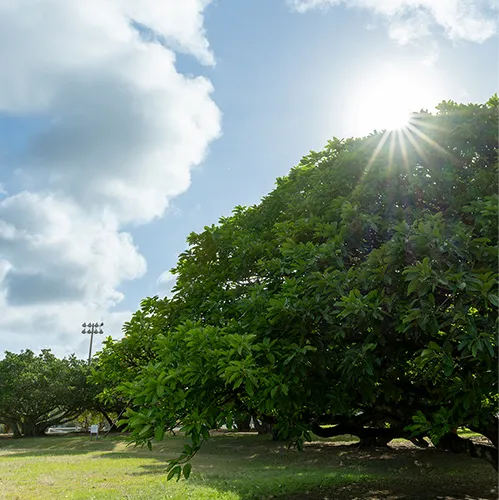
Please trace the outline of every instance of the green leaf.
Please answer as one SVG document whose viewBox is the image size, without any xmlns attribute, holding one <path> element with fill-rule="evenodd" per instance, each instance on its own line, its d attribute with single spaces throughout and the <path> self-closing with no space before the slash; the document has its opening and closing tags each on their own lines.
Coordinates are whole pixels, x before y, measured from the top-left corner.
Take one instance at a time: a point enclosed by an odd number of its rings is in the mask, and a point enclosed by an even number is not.
<svg viewBox="0 0 499 500">
<path fill-rule="evenodd" d="M 419 279 L 413 279 L 409 284 L 407 290 L 408 295 L 409 295 L 414 292 L 419 288 L 420 284 Z"/>
<path fill-rule="evenodd" d="M 499 307 L 499 296 L 494 294 L 489 294 L 488 297 L 489 301 L 496 307 Z"/>
<path fill-rule="evenodd" d="M 248 380 L 245 385 L 246 391 L 250 397 L 254 395 L 254 390 L 252 382 L 249 380 Z"/>
<path fill-rule="evenodd" d="M 155 429 L 155 440 L 158 442 L 162 441 L 164 437 L 165 432 L 163 427 L 161 426 L 157 426 Z"/>
<path fill-rule="evenodd" d="M 444 374 L 446 377 L 450 376 L 454 369 L 454 365 L 452 362 L 448 362 L 447 359 L 444 365 Z"/>
<path fill-rule="evenodd" d="M 494 358 L 495 356 L 494 348 L 489 340 L 490 339 L 484 339 L 484 342 L 489 353 L 491 358 Z"/>
<path fill-rule="evenodd" d="M 189 463 L 186 463 L 183 468 L 183 474 L 186 480 L 187 479 L 188 479 L 190 475 L 192 467 L 192 465 L 189 461 Z"/>
<path fill-rule="evenodd" d="M 181 466 L 179 465 L 174 465 L 176 466 L 172 467 L 168 474 L 167 479 L 167 481 L 170 481 L 176 474 L 177 476 L 177 481 L 178 481 L 180 474 L 181 470 Z"/>
<path fill-rule="evenodd" d="M 208 440 L 210 438 L 209 429 L 205 426 L 203 426 L 201 430 L 201 434 L 204 440 Z"/>
<path fill-rule="evenodd" d="M 140 436 L 144 436 L 145 435 L 149 432 L 152 427 L 152 425 L 151 424 L 147 424 L 141 429 L 138 435 Z"/>
</svg>

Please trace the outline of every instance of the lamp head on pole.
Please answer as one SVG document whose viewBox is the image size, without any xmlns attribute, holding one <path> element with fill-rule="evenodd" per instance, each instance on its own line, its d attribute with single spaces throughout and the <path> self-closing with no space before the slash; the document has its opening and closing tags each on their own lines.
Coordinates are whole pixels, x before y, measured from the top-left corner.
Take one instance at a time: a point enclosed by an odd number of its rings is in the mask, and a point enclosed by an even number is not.
<svg viewBox="0 0 499 500">
<path fill-rule="evenodd" d="M 84 334 L 103 334 L 104 332 L 102 328 L 105 324 L 102 322 L 97 322 L 93 323 L 89 322 L 84 322 L 82 325 L 82 329 L 81 333 Z"/>
</svg>

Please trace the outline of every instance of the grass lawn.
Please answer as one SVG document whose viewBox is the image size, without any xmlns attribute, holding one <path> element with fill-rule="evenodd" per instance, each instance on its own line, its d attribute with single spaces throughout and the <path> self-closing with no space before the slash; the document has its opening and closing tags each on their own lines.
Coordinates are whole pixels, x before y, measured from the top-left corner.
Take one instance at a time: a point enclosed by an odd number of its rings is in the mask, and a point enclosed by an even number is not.
<svg viewBox="0 0 499 500">
<path fill-rule="evenodd" d="M 188 481 L 166 482 L 165 459 L 172 458 L 180 451 L 185 441 L 182 437 L 169 437 L 151 451 L 128 447 L 124 436 L 110 436 L 97 440 L 86 437 L 50 437 L 15 440 L 7 437 L 0 438 L 0 498 L 12 500 L 75 499 L 141 499 L 145 500 L 168 499 L 231 500 L 279 498 L 324 500 L 383 499 L 497 499 L 497 476 L 492 467 L 486 462 L 433 449 L 420 450 L 401 440 L 395 443 L 396 449 L 361 450 L 344 439 L 321 440 L 308 444 L 303 452 L 288 449 L 281 443 L 274 442 L 267 436 L 227 434 L 215 436 L 194 459 L 192 475 Z"/>
</svg>

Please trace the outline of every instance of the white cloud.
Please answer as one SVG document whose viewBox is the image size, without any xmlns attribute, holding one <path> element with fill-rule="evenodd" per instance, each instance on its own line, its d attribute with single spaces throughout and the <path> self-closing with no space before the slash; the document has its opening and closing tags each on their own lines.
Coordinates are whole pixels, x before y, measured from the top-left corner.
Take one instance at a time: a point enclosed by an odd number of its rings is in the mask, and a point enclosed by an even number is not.
<svg viewBox="0 0 499 500">
<path fill-rule="evenodd" d="M 200 9 L 207 1 L 136 2 L 121 0 L 70 2 L 63 0 L 21 0 L 15 3 L 0 1 L 0 59 L 9 69 L 0 81 L 0 111 L 16 114 L 36 114 L 47 118 L 46 128 L 32 138 L 26 151 L 14 165 L 35 181 L 71 194 L 89 209 L 99 212 L 104 209 L 113 214 L 122 222 L 147 221 L 163 213 L 170 199 L 187 189 L 190 179 L 190 167 L 203 161 L 208 143 L 220 134 L 220 113 L 210 97 L 211 85 L 205 78 L 188 79 L 176 71 L 174 53 L 157 43 L 144 43 L 130 23 L 132 18 L 142 22 L 155 20 L 151 26 L 166 40 L 172 40 L 204 61 L 211 61 L 212 57 L 202 32 L 195 31 L 201 21 Z"/>
<path fill-rule="evenodd" d="M 145 261 L 133 244 L 129 233 L 121 232 L 109 221 L 88 217 L 79 205 L 70 200 L 58 199 L 50 195 L 23 192 L 0 201 L 0 247 L 2 258 L 0 262 L 0 345 L 3 350 L 38 349 L 49 347 L 61 355 L 75 351 L 82 355 L 88 347 L 88 341 L 78 336 L 80 324 L 84 321 L 105 320 L 107 333 L 115 337 L 121 336 L 121 323 L 130 317 L 130 313 L 111 313 L 108 309 L 120 302 L 123 297 L 117 288 L 123 280 L 138 278 L 144 274 L 146 267 Z"/>
<path fill-rule="evenodd" d="M 172 290 L 176 283 L 177 275 L 173 274 L 169 271 L 164 271 L 158 278 L 156 282 L 157 290 L 158 295 L 162 296 L 166 296 L 170 297 L 172 294 Z"/>
<path fill-rule="evenodd" d="M 134 279 L 143 275 L 146 269 L 146 262 L 134 246 L 130 234 L 121 231 L 111 222 L 88 217 L 82 209 L 71 201 L 58 199 L 52 196 L 24 192 L 0 201 L 0 245 L 3 259 L 9 263 L 10 268 L 4 277 L 6 303 L 13 305 L 27 305 L 56 302 L 61 305 L 67 302 L 95 302 L 103 306 L 114 306 L 123 298 L 115 289 L 124 280 Z"/>
<path fill-rule="evenodd" d="M 0 303 L 0 314 L 2 318 L 2 331 L 0 343 L 2 347 L 0 354 L 0 360 L 5 350 L 16 352 L 27 349 L 38 351 L 44 348 L 50 348 L 55 354 L 62 356 L 74 352 L 85 359 L 88 355 L 89 343 L 89 336 L 81 334 L 81 323 L 86 322 L 104 322 L 103 335 L 94 336 L 92 353 L 97 352 L 101 347 L 102 341 L 108 336 L 119 339 L 122 335 L 122 326 L 124 322 L 129 321 L 132 311 L 110 312 L 98 307 L 92 308 L 85 304 L 67 304 L 63 307 L 56 305 L 48 305 L 42 308 L 35 306 L 31 306 L 20 308 L 6 307 L 4 303 Z"/>
<path fill-rule="evenodd" d="M 203 23 L 203 11 L 212 0 L 193 0 L 171 1 L 143 0 L 126 0 L 121 2 L 126 13 L 133 20 L 146 26 L 157 34 L 164 38 L 166 43 L 170 43 L 174 49 L 180 49 L 197 56 L 203 62 L 207 64 L 214 64 L 214 58 L 209 48 L 209 44 L 206 38 Z"/>
<path fill-rule="evenodd" d="M 175 282 L 177 278 L 175 274 L 173 274 L 169 271 L 165 271 L 158 277 L 157 281 L 157 285 L 169 285 L 173 282 Z"/>
<path fill-rule="evenodd" d="M 76 349 L 83 342 L 65 334 L 87 318 L 89 314 L 122 320 L 123 314 L 110 314 L 108 309 L 123 300 L 119 288 L 121 282 L 143 276 L 146 263 L 123 226 L 147 222 L 163 215 L 171 199 L 189 188 L 191 168 L 203 160 L 210 144 L 220 133 L 220 113 L 210 96 L 212 89 L 210 82 L 203 78 L 188 78 L 176 71 L 174 50 L 190 54 L 204 64 L 213 64 L 214 60 L 203 27 L 203 13 L 210 0 L 141 0 L 86 0 L 80 3 L 61 0 L 0 0 L 0 63 L 3 69 L 0 81 L 0 113 L 37 120 L 43 124 L 30 136 L 24 151 L 11 153 L 6 168 L 25 181 L 26 191 L 0 198 L 0 351 L 27 337 L 38 346 L 40 339 L 56 348 Z M 136 28 L 137 24 L 153 32 L 162 44 L 144 39 Z M 39 331 L 40 323 L 51 333 Z"/>
<path fill-rule="evenodd" d="M 499 21 L 499 2 L 495 0 L 286 0 L 290 7 L 301 13 L 318 8 L 326 9 L 336 5 L 343 4 L 349 7 L 364 8 L 385 18 L 389 24 L 389 36 L 401 43 L 407 43 L 415 39 L 428 36 L 432 28 L 436 25 L 443 30 L 446 36 L 453 40 L 467 40 L 475 42 L 483 42 L 497 33 Z"/>
<path fill-rule="evenodd" d="M 292 8 L 298 12 L 303 13 L 309 10 L 316 9 L 323 9 L 325 10 L 333 6 L 340 4 L 344 0 L 287 0 L 288 5 Z"/>
</svg>

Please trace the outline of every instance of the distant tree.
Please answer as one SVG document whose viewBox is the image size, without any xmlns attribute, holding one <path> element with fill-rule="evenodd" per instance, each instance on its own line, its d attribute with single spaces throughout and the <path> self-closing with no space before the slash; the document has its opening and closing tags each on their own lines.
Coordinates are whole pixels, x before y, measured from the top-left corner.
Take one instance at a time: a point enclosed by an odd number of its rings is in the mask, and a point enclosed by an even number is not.
<svg viewBox="0 0 499 500">
<path fill-rule="evenodd" d="M 497 321 L 498 317 L 498 100 L 496 95 L 483 105 L 443 102 L 435 115 L 425 112 L 414 114 L 408 128 L 397 133 L 375 133 L 362 139 L 331 140 L 323 151 L 309 153 L 258 206 L 236 208 L 232 215 L 188 238 L 189 245 L 173 271 L 178 277 L 172 298 L 148 298 L 126 327 L 123 341 L 105 346 L 103 359 L 135 366 L 117 390 L 133 401 L 125 419 L 136 441 L 149 444 L 162 439 L 165 432 L 180 424 L 193 441 L 179 461 L 171 463 L 171 475 L 180 474 L 180 465 L 189 459 L 212 428 L 233 422 L 234 415 L 247 413 L 273 425 L 282 438 L 293 439 L 298 445 L 313 432 L 324 437 L 346 433 L 359 436 L 363 445 L 385 445 L 394 437 L 406 437 L 425 447 L 424 437 L 449 450 L 487 458 L 497 467 L 498 409 Z M 454 430 L 463 425 L 488 437 L 494 446 L 482 446 L 458 437 Z M 142 337 L 148 354 L 139 356 Z"/>
<path fill-rule="evenodd" d="M 29 350 L 17 354 L 6 351 L 4 359 L 0 360 L 0 422 L 10 427 L 15 437 L 43 435 L 48 427 L 63 424 L 73 420 L 93 404 L 96 393 L 95 387 L 87 382 L 88 366 L 84 361 L 72 356 L 60 360 L 48 350 L 44 350 L 38 355 Z"/>
</svg>

